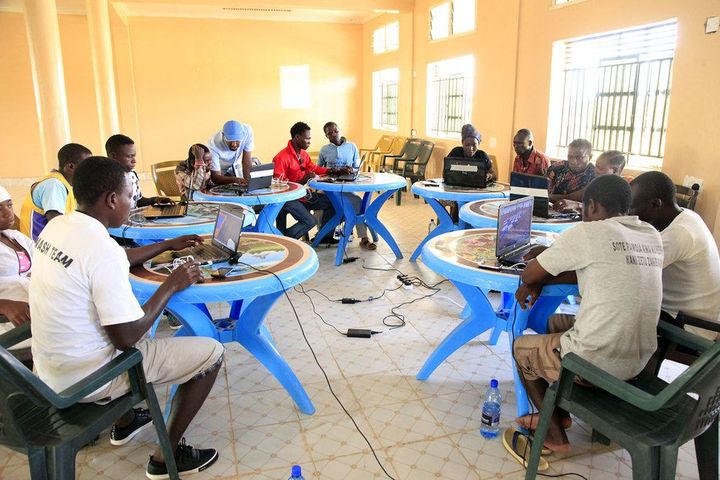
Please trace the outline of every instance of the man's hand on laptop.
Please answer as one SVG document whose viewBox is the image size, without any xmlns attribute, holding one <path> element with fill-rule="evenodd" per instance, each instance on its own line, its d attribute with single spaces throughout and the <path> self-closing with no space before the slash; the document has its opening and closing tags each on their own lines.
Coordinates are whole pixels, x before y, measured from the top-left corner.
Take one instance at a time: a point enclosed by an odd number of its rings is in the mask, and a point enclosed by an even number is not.
<svg viewBox="0 0 720 480">
<path fill-rule="evenodd" d="M 178 292 L 196 283 L 203 281 L 202 271 L 198 262 L 194 261 L 190 261 L 183 264 L 176 268 L 168 277 L 165 282 L 170 287 L 173 292 Z"/>
<path fill-rule="evenodd" d="M 343 167 L 332 169 L 330 169 L 330 173 L 332 173 L 336 175 L 349 175 L 353 173 L 353 171 L 352 167 L 348 166 L 343 166 Z"/>
<path fill-rule="evenodd" d="M 166 240 L 166 250 L 178 251 L 186 248 L 190 248 L 203 243 L 203 239 L 197 235 L 184 235 L 174 239 Z"/>
<path fill-rule="evenodd" d="M 300 183 L 305 184 L 310 180 L 315 177 L 315 174 L 312 172 L 307 172 L 302 178 Z"/>
<path fill-rule="evenodd" d="M 244 185 L 242 186 L 248 185 L 248 180 L 243 178 L 235 177 L 233 181 L 233 183 L 237 184 L 238 185 Z"/>
<path fill-rule="evenodd" d="M 577 201 L 565 199 L 557 200 L 553 205 L 553 209 L 560 212 L 582 212 L 582 203 Z"/>
<path fill-rule="evenodd" d="M 521 283 L 516 292 L 515 297 L 518 303 L 522 310 L 526 310 L 527 308 L 533 306 L 535 302 L 539 296 L 542 289 L 542 285 Z"/>
<path fill-rule="evenodd" d="M 158 197 L 154 197 L 153 203 L 154 205 L 163 206 L 167 206 L 174 205 L 175 202 L 171 199 L 167 197 L 163 197 L 157 196 Z"/>
</svg>

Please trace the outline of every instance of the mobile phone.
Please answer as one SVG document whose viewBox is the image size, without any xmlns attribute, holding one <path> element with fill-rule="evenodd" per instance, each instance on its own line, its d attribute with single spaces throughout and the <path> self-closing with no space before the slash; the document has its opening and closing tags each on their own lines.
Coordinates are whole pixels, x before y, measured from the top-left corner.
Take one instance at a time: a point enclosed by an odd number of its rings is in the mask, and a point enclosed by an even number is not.
<svg viewBox="0 0 720 480">
<path fill-rule="evenodd" d="M 216 278 L 221 279 L 226 277 L 228 273 L 233 269 L 231 268 L 218 268 L 217 270 L 213 270 L 210 274 L 212 278 Z"/>
</svg>

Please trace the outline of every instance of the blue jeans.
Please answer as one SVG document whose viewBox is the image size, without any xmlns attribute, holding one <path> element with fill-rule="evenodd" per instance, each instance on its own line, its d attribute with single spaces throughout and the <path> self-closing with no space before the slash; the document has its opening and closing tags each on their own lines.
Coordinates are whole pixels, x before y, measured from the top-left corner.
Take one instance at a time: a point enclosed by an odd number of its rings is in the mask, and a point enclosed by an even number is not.
<svg viewBox="0 0 720 480">
<path fill-rule="evenodd" d="M 321 193 L 312 192 L 311 197 L 305 202 L 298 200 L 286 202 L 281 211 L 280 216 L 289 214 L 298 222 L 291 227 L 286 229 L 280 228 L 286 236 L 299 239 L 309 232 L 316 224 L 315 218 L 310 212 L 310 210 L 323 210 L 320 228 L 334 215 L 334 209 L 328 197 Z"/>
</svg>

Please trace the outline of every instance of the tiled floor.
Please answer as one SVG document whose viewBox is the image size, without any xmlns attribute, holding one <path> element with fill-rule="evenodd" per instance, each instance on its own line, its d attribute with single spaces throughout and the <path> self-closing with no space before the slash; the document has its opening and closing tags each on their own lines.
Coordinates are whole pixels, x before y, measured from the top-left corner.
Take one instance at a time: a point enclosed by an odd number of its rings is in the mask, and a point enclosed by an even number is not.
<svg viewBox="0 0 720 480">
<path fill-rule="evenodd" d="M 481 398 L 491 377 L 499 378 L 503 395 L 503 429 L 512 423 L 515 402 L 506 336 L 494 348 L 486 345 L 487 334 L 461 348 L 424 383 L 414 377 L 427 356 L 458 323 L 461 296 L 446 282 L 437 295 L 402 308 L 408 325 L 390 332 L 381 322 L 393 305 L 415 298 L 426 292 L 419 288 L 395 291 L 376 301 L 351 305 L 333 304 L 310 292 L 319 314 L 340 329 L 364 327 L 385 331 L 371 339 L 344 338 L 313 314 L 308 298 L 294 291 L 289 293 L 310 343 L 335 392 L 371 444 L 386 471 L 398 480 L 423 479 L 463 480 L 493 478 L 524 479 L 524 469 L 507 455 L 499 439 L 485 440 L 479 435 Z M 374 458 L 367 444 L 330 392 L 323 375 L 303 337 L 287 300 L 281 297 L 266 319 L 278 347 L 309 393 L 317 411 L 311 416 L 300 413 L 274 378 L 237 344 L 229 344 L 226 361 L 213 392 L 187 433 L 189 443 L 217 448 L 221 455 L 216 465 L 192 478 L 286 479 L 293 464 L 302 464 L 306 478 L 330 480 L 387 478 Z M 423 236 L 433 211 L 420 201 L 404 195 L 402 207 L 387 203 L 381 214 L 407 257 L 399 262 L 382 242 L 376 252 L 361 251 L 355 240 L 348 253 L 363 258 L 368 266 L 397 268 L 431 283 L 441 280 L 421 263 L 411 264 L 407 258 Z M 123 447 L 112 447 L 105 434 L 99 444 L 82 450 L 78 456 L 78 479 L 141 479 L 155 437 L 150 430 Z M 577 421 L 569 432 L 574 450 L 569 458 L 549 457 L 553 474 L 575 472 L 592 479 L 631 478 L 631 461 L 626 451 L 590 444 L 588 428 Z M 362 299 L 398 285 L 395 272 L 364 271 L 360 262 L 333 267 L 334 249 L 319 249 L 320 270 L 304 287 L 317 289 L 333 298 L 350 296 Z M 25 457 L 0 449 L 0 478 L 7 480 L 29 478 Z M 682 448 L 678 466 L 678 478 L 698 478 L 692 445 Z"/>
</svg>

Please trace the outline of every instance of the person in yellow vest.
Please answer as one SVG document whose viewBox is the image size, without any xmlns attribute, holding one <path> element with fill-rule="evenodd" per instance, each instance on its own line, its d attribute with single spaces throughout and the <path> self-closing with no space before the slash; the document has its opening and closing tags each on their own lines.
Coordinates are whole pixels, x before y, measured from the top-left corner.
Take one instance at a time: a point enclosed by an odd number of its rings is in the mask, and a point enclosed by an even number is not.
<svg viewBox="0 0 720 480">
<path fill-rule="evenodd" d="M 60 215 L 67 214 L 75 210 L 76 204 L 72 189 L 72 182 L 74 171 L 81 162 L 92 155 L 91 151 L 83 145 L 70 143 L 59 149 L 58 154 L 59 168 L 32 185 L 30 190 L 22 205 L 20 217 L 20 231 L 35 241 L 48 222 Z"/>
</svg>

